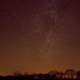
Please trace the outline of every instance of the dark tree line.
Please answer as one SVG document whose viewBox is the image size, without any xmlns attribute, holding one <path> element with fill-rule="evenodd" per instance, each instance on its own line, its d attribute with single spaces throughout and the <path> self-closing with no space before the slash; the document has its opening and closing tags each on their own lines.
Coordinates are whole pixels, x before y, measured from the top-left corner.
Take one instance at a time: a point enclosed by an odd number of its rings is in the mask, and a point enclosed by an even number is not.
<svg viewBox="0 0 80 80">
<path fill-rule="evenodd" d="M 51 71 L 45 74 L 30 74 L 26 73 L 22 74 L 18 72 L 16 72 L 12 75 L 2 76 L 0 76 L 0 80 L 79 80 L 80 78 L 80 71 L 76 71 L 72 69 L 69 69 L 64 72 L 52 71 Z"/>
</svg>

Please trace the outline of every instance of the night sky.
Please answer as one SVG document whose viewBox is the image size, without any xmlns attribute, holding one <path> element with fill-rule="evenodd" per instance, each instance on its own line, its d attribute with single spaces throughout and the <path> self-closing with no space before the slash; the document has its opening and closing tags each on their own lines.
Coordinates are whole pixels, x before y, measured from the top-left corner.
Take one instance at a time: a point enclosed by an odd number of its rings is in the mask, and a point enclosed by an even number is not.
<svg viewBox="0 0 80 80">
<path fill-rule="evenodd" d="M 51 70 L 56 70 L 63 71 L 69 68 L 76 69 L 76 70 L 80 69 L 80 0 L 0 0 L 0 74 L 10 74 L 16 71 L 22 72 L 26 72 L 31 73 L 40 72 L 42 73 L 47 72 Z"/>
</svg>

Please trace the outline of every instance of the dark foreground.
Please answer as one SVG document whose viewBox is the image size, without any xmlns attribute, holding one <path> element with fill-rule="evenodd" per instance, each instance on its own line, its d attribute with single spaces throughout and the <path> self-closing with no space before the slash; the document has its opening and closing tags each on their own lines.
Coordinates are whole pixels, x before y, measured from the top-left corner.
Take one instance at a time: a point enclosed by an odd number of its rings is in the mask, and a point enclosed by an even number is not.
<svg viewBox="0 0 80 80">
<path fill-rule="evenodd" d="M 54 75 L 45 74 L 45 75 L 40 74 L 38 75 L 32 74 L 34 75 L 16 75 L 10 76 L 12 75 L 8 76 L 10 75 L 6 76 L 0 76 L 0 80 L 80 80 L 80 77 L 76 77 L 70 76 L 72 77 L 66 77 L 68 78 L 61 76 L 57 76 L 57 77 Z"/>
</svg>

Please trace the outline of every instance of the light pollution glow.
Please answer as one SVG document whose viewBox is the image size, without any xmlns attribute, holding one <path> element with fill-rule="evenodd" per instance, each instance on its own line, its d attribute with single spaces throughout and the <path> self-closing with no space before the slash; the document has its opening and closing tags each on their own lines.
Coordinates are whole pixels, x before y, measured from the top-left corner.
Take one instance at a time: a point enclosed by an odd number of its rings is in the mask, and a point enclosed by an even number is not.
<svg viewBox="0 0 80 80">
<path fill-rule="evenodd" d="M 73 0 L 54 0 L 30 0 L 11 0 L 5 1 L 7 0 L 1 0 L 0 3 L 0 46 L 0 74 L 8 74 L 12 73 L 16 71 L 33 73 L 36 72 L 43 72 L 41 73 L 47 72 L 51 70 L 58 70 L 62 71 L 68 68 L 79 69 L 80 69 L 79 61 L 80 59 L 80 26 L 80 9 L 79 1 Z"/>
</svg>

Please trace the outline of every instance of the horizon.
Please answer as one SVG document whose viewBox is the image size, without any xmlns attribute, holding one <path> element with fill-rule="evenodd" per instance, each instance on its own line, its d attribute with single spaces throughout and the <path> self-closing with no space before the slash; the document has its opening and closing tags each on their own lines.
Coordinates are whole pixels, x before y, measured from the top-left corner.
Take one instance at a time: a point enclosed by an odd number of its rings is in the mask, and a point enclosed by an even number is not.
<svg viewBox="0 0 80 80">
<path fill-rule="evenodd" d="M 13 76 L 18 75 L 27 75 L 40 74 L 47 74 L 54 73 L 58 72 L 66 74 L 64 73 L 68 70 L 73 70 L 76 74 L 79 70 L 80 72 L 80 69 L 76 70 L 76 69 L 67 68 L 69 69 L 65 69 L 64 71 L 55 70 L 51 70 L 44 72 L 31 72 L 23 71 L 25 72 L 16 71 L 9 73 L 4 73 L 4 72 L 0 74 L 2 76 L 15 75 Z"/>
</svg>

